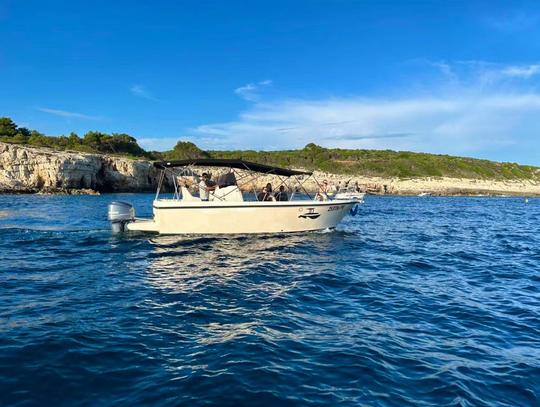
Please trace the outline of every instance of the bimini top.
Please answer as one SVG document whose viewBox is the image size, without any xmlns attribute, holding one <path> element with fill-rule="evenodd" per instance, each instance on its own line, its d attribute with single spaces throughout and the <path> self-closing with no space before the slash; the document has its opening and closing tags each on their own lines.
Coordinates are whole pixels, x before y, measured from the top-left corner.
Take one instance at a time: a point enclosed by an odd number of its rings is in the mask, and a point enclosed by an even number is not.
<svg viewBox="0 0 540 407">
<path fill-rule="evenodd" d="M 310 175 L 313 173 L 311 172 L 287 169 L 261 164 L 251 162 L 238 159 L 187 159 L 189 160 L 166 161 L 154 162 L 154 166 L 160 169 L 189 166 L 216 167 L 224 167 L 233 168 L 252 171 L 267 174 L 274 174 L 288 177 L 296 175 Z"/>
</svg>

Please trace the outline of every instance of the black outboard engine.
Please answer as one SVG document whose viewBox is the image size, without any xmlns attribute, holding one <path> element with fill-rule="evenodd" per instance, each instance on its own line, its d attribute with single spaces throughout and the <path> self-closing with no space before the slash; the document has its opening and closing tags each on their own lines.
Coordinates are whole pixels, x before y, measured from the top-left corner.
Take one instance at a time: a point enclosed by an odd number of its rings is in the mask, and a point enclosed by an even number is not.
<svg viewBox="0 0 540 407">
<path fill-rule="evenodd" d="M 108 206 L 108 219 L 111 223 L 111 226 L 113 233 L 120 233 L 126 231 L 126 224 L 135 220 L 135 211 L 132 205 L 126 202 L 118 201 L 113 201 Z"/>
</svg>

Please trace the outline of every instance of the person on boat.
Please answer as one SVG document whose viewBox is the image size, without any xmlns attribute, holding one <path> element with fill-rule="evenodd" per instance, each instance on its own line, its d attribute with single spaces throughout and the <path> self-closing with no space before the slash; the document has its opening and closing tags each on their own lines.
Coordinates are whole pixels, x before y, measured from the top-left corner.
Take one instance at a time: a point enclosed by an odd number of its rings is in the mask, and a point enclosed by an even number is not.
<svg viewBox="0 0 540 407">
<path fill-rule="evenodd" d="M 360 188 L 357 180 L 355 183 L 354 189 L 355 187 L 355 192 L 360 192 Z"/>
<path fill-rule="evenodd" d="M 319 190 L 316 195 L 315 198 L 316 200 L 323 201 L 328 200 L 328 184 L 327 180 L 324 180 L 322 184 L 319 186 Z"/>
<path fill-rule="evenodd" d="M 268 193 L 271 194 L 272 194 L 273 190 L 272 192 L 272 187 L 271 183 L 267 183 L 266 188 Z"/>
<path fill-rule="evenodd" d="M 277 191 L 274 196 L 276 201 L 288 201 L 288 196 L 286 191 L 284 185 L 280 185 L 278 193 Z"/>
<path fill-rule="evenodd" d="M 257 195 L 257 200 L 260 201 L 271 201 L 275 200 L 275 199 L 270 192 L 269 194 L 267 187 L 264 187 L 261 192 Z"/>
<path fill-rule="evenodd" d="M 216 188 L 216 184 L 215 182 L 211 180 L 211 176 L 207 173 L 206 172 L 202 174 L 202 179 L 199 183 L 199 195 L 201 199 L 201 200 L 206 201 L 209 199 L 209 192 L 214 191 Z"/>
</svg>

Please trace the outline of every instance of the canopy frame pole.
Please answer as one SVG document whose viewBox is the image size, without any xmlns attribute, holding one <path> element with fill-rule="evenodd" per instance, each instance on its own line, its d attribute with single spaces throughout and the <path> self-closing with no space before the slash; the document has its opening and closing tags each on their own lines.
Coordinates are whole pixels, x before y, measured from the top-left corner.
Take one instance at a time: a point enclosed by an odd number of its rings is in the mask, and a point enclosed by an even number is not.
<svg viewBox="0 0 540 407">
<path fill-rule="evenodd" d="M 178 190 L 177 183 L 177 178 L 176 174 L 173 173 L 173 181 L 174 187 L 175 193 L 174 191 L 173 199 L 175 199 L 179 200 Z M 182 175 L 177 175 L 180 176 Z"/>
<path fill-rule="evenodd" d="M 237 187 L 240 191 L 241 193 L 241 187 L 242 187 L 252 182 L 254 195 L 257 198 L 255 182 L 254 181 L 258 178 L 253 174 L 254 173 L 250 171 L 245 175 L 241 176 L 239 179 L 241 180 L 246 178 L 250 178 L 248 180 L 240 184 L 237 183 Z M 234 191 L 230 191 L 229 193 L 233 192 Z M 224 195 L 225 196 L 228 194 Z"/>
<path fill-rule="evenodd" d="M 310 199 L 311 200 L 315 199 L 311 197 L 311 196 L 304 186 L 304 183 L 312 176 L 307 177 L 304 181 L 305 182 L 300 182 L 300 181 L 296 175 L 293 177 L 295 178 L 297 182 L 304 191 L 307 194 Z M 314 176 L 315 182 L 317 182 L 315 178 Z"/>
<path fill-rule="evenodd" d="M 240 174 L 233 169 L 234 168 L 229 168 L 229 170 L 233 172 L 236 177 L 236 174 L 239 174 L 239 179 L 236 181 L 244 179 L 249 177 L 248 181 L 238 184 L 238 181 L 236 185 L 235 185 L 240 192 L 241 192 L 241 187 L 242 187 L 247 184 L 251 181 L 255 179 L 257 179 L 257 177 L 253 175 L 253 171 L 249 170 L 246 170 L 248 174 L 244 175 Z M 226 196 L 234 192 L 234 189 L 220 197 L 213 195 L 214 199 L 221 200 L 219 201 L 224 201 Z M 178 175 L 178 176 L 185 177 L 185 170 L 182 170 Z M 190 171 L 193 173 L 193 170 Z"/>
<path fill-rule="evenodd" d="M 319 191 L 323 190 L 322 189 L 321 186 L 315 177 L 313 175 L 313 178 L 318 187 Z M 328 196 L 327 192 L 324 192 L 324 197 L 325 195 L 326 200 L 330 200 L 330 198 Z M 316 192 L 318 193 L 314 196 L 317 197 L 317 195 L 320 195 L 322 198 L 322 194 L 320 192 Z"/>
<path fill-rule="evenodd" d="M 251 183 L 253 193 L 257 202 L 259 200 L 257 190 L 257 182 L 260 178 L 259 172 L 251 169 L 246 163 L 241 163 L 244 168 L 236 167 L 225 167 L 235 175 L 236 181 L 235 187 L 241 192 L 243 187 Z M 177 173 L 171 169 L 179 167 L 162 167 L 158 183 L 158 187 L 155 198 L 157 200 L 160 194 L 166 175 L 166 171 L 170 172 L 173 179 L 174 189 L 173 199 L 180 200 L 179 180 L 176 178 L 186 178 L 189 174 L 197 180 L 198 176 L 193 169 L 197 164 L 187 164 L 182 166 L 182 170 Z M 296 174 L 289 176 L 285 176 L 278 174 L 272 170 L 267 172 L 260 172 L 260 174 L 275 176 L 280 182 L 280 186 L 284 184 L 291 194 L 290 200 L 292 200 L 295 192 L 292 187 L 292 183 L 288 180 L 292 178 L 296 183 L 304 192 L 308 196 L 310 200 L 314 199 L 304 185 L 312 176 L 320 190 L 321 186 L 312 173 L 306 173 L 307 177 L 303 180 L 298 179 L 300 174 Z M 226 196 L 234 192 L 235 188 L 222 196 L 217 196 L 213 195 L 214 199 L 224 201 Z"/>
<path fill-rule="evenodd" d="M 160 171 L 160 172 L 156 194 L 154 200 L 158 200 L 158 199 L 161 189 L 163 182 L 163 181 L 165 174 L 165 169 L 164 169 Z"/>
<path fill-rule="evenodd" d="M 241 194 L 241 187 L 247 184 L 251 181 L 254 176 L 247 181 L 243 183 L 239 184 L 238 181 L 246 178 L 250 176 L 253 172 L 248 170 L 248 174 L 246 175 L 242 175 L 236 180 L 237 182 L 235 186 L 240 192 Z M 233 189 L 222 196 L 218 197 L 214 195 L 214 199 L 218 199 L 219 200 L 224 201 L 226 196 L 234 192 L 235 190 Z M 233 168 L 229 168 L 229 170 L 231 170 L 235 176 L 235 178 L 237 173 Z"/>
<path fill-rule="evenodd" d="M 290 200 L 292 200 L 293 194 L 294 191 L 293 191 L 291 187 L 287 181 L 287 178 L 282 178 L 281 176 L 277 175 L 276 176 L 281 182 L 280 186 L 283 185 L 285 185 L 289 191 L 290 195 Z M 278 193 L 277 191 L 276 193 Z"/>
</svg>

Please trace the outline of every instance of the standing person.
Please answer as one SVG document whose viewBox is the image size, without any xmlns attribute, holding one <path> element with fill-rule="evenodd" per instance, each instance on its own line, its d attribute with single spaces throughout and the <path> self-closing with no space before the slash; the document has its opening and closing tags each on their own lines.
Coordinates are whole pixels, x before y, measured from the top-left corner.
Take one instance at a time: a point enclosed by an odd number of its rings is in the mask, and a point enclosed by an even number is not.
<svg viewBox="0 0 540 407">
<path fill-rule="evenodd" d="M 360 192 L 360 188 L 357 180 L 355 183 L 355 192 Z"/>
<path fill-rule="evenodd" d="M 275 193 L 275 197 L 276 201 L 288 201 L 288 196 L 284 186 L 282 184 L 279 188 L 279 191 Z"/>
<path fill-rule="evenodd" d="M 329 195 L 334 195 L 338 193 L 339 189 L 338 184 L 337 184 L 333 182 L 329 185 L 328 192 Z"/>
<path fill-rule="evenodd" d="M 320 184 L 319 190 L 315 197 L 316 200 L 323 201 L 328 200 L 328 184 L 327 180 L 324 180 L 322 184 L 321 186 Z"/>
<path fill-rule="evenodd" d="M 206 172 L 202 174 L 202 179 L 199 183 L 199 195 L 201 199 L 201 200 L 206 201 L 209 199 L 209 193 L 210 191 L 214 191 L 216 188 L 216 184 L 215 182 L 211 180 L 211 176 L 207 173 Z"/>
</svg>

